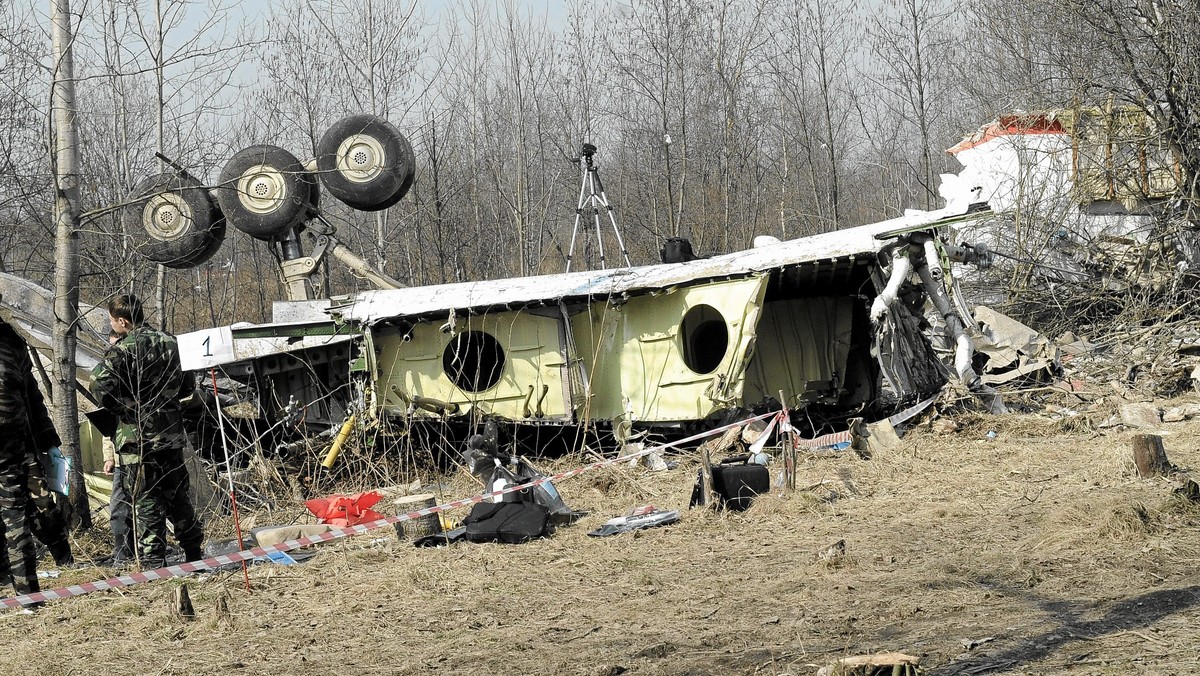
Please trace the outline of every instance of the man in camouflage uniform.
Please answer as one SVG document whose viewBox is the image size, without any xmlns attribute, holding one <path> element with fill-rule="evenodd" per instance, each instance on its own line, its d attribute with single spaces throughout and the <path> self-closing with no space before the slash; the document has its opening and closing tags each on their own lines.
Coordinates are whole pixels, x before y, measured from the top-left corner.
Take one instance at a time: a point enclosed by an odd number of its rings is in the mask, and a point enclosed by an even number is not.
<svg viewBox="0 0 1200 676">
<path fill-rule="evenodd" d="M 67 536 L 67 523 L 55 505 L 46 484 L 40 456 L 61 443 L 33 377 L 33 368 L 26 342 L 10 325 L 0 320 L 0 516 L 3 522 L 6 546 L 0 552 L 0 576 L 11 575 L 12 584 L 19 595 L 39 591 L 34 535 L 49 547 L 57 563 L 67 565 L 73 562 Z"/>
<path fill-rule="evenodd" d="M 195 513 L 188 494 L 189 482 L 183 454 L 187 442 L 182 422 L 180 399 L 192 393 L 194 386 L 193 377 L 181 370 L 176 338 L 145 324 L 141 302 L 133 295 L 115 297 L 108 305 L 111 328 L 123 338 L 109 349 L 94 375 L 92 388 L 100 405 L 122 421 L 114 440 L 123 469 L 123 483 L 133 502 L 133 519 L 141 565 L 146 568 L 164 566 L 166 555 L 166 520 L 171 519 L 175 533 L 188 561 L 202 558 L 203 528 Z"/>
</svg>

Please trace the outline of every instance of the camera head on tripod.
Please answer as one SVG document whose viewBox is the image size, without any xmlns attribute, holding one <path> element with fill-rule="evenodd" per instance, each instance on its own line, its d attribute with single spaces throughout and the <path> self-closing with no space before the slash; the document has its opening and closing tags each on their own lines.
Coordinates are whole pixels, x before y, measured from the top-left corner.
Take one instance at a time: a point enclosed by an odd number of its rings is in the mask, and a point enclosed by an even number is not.
<svg viewBox="0 0 1200 676">
<path fill-rule="evenodd" d="M 592 163 L 592 158 L 595 154 L 598 148 L 593 144 L 585 142 L 582 144 L 579 157 L 571 158 L 572 163 L 579 163 L 586 159 L 586 163 L 590 166 Z"/>
</svg>

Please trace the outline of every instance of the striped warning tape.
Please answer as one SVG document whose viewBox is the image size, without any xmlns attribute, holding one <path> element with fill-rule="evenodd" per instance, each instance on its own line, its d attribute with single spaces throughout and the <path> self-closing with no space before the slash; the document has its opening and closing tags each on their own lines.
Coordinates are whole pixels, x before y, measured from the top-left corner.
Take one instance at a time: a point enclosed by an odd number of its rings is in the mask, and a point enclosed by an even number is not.
<svg viewBox="0 0 1200 676">
<path fill-rule="evenodd" d="M 850 430 L 832 433 L 810 439 L 797 436 L 794 440 L 794 447 L 814 450 L 831 448 L 851 443 L 853 438 Z M 888 418 L 888 422 L 894 425 L 898 425 L 920 414 L 940 397 L 940 392 Z M 786 418 L 780 417 L 780 432 L 795 431 Z"/>
<path fill-rule="evenodd" d="M 172 578 L 263 557 L 370 531 L 381 527 L 479 503 L 501 495 L 523 490 L 549 482 L 571 478 L 588 471 L 633 460 L 654 452 L 706 438 L 752 421 L 780 415 L 780 412 L 770 412 L 710 430 L 675 441 L 651 447 L 623 456 L 594 463 L 498 490 L 360 524 L 263 547 L 256 547 L 232 553 L 82 584 L 0 599 L 0 607 L 13 608 L 35 603 L 68 598 L 94 592 L 126 587 L 146 582 Z"/>
<path fill-rule="evenodd" d="M 797 437 L 795 441 L 795 446 L 799 448 L 814 449 L 820 449 L 833 447 L 852 442 L 852 434 L 848 430 L 843 432 L 831 433 L 812 439 L 808 439 Z"/>
</svg>

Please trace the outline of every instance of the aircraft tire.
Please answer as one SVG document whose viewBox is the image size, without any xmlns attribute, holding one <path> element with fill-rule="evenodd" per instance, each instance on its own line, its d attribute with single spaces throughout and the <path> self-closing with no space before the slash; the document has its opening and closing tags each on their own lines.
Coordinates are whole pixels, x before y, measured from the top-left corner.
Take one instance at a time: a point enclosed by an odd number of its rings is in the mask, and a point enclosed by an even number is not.
<svg viewBox="0 0 1200 676">
<path fill-rule="evenodd" d="M 166 172 L 150 176 L 138 183 L 131 192 L 128 202 L 121 210 L 122 224 L 132 240 L 134 250 L 149 261 L 173 268 L 191 268 L 210 247 L 214 254 L 223 238 L 223 226 L 219 228 L 221 235 L 214 234 L 214 226 L 221 218 L 206 189 L 194 180 Z"/>
<path fill-rule="evenodd" d="M 188 257 L 184 261 L 186 265 L 177 266 L 183 268 L 189 268 L 198 266 L 210 260 L 220 248 L 223 243 L 226 233 L 226 221 L 216 208 L 214 210 L 217 214 L 213 217 L 216 219 L 210 231 L 209 242 L 205 248 Z"/>
<path fill-rule="evenodd" d="M 395 205 L 406 195 L 413 182 L 415 174 L 415 160 L 411 144 L 397 128 L 382 118 L 371 115 L 356 115 L 340 120 L 329 128 L 319 141 L 317 152 L 318 174 L 326 189 L 336 198 L 352 208 L 364 211 L 379 211 Z"/>
<path fill-rule="evenodd" d="M 315 211 L 313 180 L 297 158 L 285 149 L 269 145 L 256 145 L 241 150 L 228 161 L 222 170 L 216 192 L 220 207 L 230 225 L 257 239 L 268 240 L 284 233 L 301 223 Z"/>
</svg>

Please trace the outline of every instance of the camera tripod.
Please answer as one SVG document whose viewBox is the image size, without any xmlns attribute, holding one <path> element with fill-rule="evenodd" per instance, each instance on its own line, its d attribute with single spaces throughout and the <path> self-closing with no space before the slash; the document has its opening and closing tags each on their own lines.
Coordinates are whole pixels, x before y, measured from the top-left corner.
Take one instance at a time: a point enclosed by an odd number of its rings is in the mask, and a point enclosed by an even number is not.
<svg viewBox="0 0 1200 676">
<path fill-rule="evenodd" d="M 593 157 L 597 149 L 595 145 L 583 142 L 579 157 L 571 160 L 581 165 L 581 186 L 571 240 L 567 256 L 566 271 L 570 272 L 581 219 L 584 213 L 585 206 L 591 210 L 595 228 L 601 269 L 606 269 L 606 263 L 600 216 L 600 206 L 603 206 L 606 211 L 626 266 L 632 266 L 630 259 L 615 219 L 614 213 L 605 193 L 602 181 L 599 175 L 599 169 L 593 162 Z"/>
</svg>

